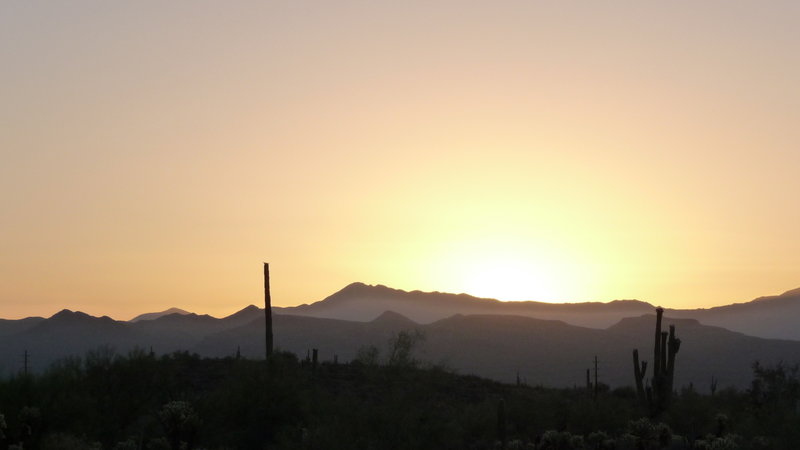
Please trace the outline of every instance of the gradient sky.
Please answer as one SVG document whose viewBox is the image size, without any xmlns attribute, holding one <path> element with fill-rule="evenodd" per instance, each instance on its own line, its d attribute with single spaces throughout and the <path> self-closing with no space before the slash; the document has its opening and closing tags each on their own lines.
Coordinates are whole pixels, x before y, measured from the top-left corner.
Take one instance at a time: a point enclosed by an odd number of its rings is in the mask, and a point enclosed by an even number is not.
<svg viewBox="0 0 800 450">
<path fill-rule="evenodd" d="M 508 300 L 593 301 L 633 298 L 672 307 L 704 307 L 747 300 L 800 287 L 800 3 L 793 1 L 626 2 L 436 1 L 109 2 L 8 0 L 0 8 L 0 317 L 48 316 L 65 307 L 120 319 L 173 306 L 221 316 L 262 300 L 261 261 L 271 262 L 274 304 L 284 306 L 319 300 L 353 281 L 410 289 L 462 292 Z"/>
</svg>

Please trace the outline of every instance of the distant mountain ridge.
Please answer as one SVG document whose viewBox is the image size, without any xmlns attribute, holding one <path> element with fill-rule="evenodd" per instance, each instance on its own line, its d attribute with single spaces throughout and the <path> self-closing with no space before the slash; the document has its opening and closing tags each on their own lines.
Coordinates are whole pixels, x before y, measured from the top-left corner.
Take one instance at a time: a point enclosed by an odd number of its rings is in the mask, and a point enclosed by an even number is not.
<svg viewBox="0 0 800 450">
<path fill-rule="evenodd" d="M 363 346 L 373 346 L 380 350 L 382 361 L 389 355 L 389 339 L 402 330 L 418 329 L 424 337 L 414 354 L 422 360 L 452 368 L 459 372 L 510 382 L 518 375 L 532 385 L 563 386 L 583 385 L 586 370 L 596 355 L 601 363 L 601 381 L 612 386 L 630 385 L 632 381 L 631 350 L 638 347 L 643 359 L 651 359 L 654 314 L 626 318 L 606 329 L 579 327 L 561 321 L 537 319 L 515 315 L 458 314 L 427 324 L 419 324 L 399 313 L 388 311 L 368 322 L 279 314 L 273 314 L 275 346 L 303 357 L 310 348 L 318 348 L 322 362 L 336 358 L 341 362 L 352 360 Z M 29 351 L 33 370 L 40 371 L 56 360 L 69 356 L 81 356 L 106 345 L 123 354 L 135 348 L 162 354 L 183 350 L 210 357 L 234 356 L 238 349 L 245 358 L 264 358 L 264 311 L 252 305 L 220 320 L 209 316 L 170 314 L 153 320 L 126 322 L 65 310 L 49 318 L 36 321 L 0 340 L 0 373 L 8 374 L 19 370 L 19 357 L 23 350 Z M 800 342 L 757 338 L 702 324 L 696 320 L 667 317 L 664 325 L 674 324 L 683 343 L 677 361 L 676 386 L 693 383 L 699 390 L 705 390 L 712 375 L 720 380 L 720 386 L 746 387 L 752 378 L 750 364 L 757 359 L 768 365 L 780 361 L 789 363 L 800 362 Z"/>
<path fill-rule="evenodd" d="M 173 307 L 166 310 L 159 312 L 147 313 L 139 315 L 130 320 L 130 322 L 136 322 L 144 320 L 153 320 L 171 314 L 175 314 L 186 315 L 191 313 L 185 310 Z"/>
<path fill-rule="evenodd" d="M 499 314 L 516 315 L 566 321 L 581 326 L 603 327 L 613 324 L 621 317 L 644 314 L 653 310 L 653 306 L 647 303 L 635 300 L 618 300 L 606 303 L 598 302 L 570 303 L 553 303 L 530 301 L 505 302 L 494 299 L 480 298 L 465 294 L 456 294 L 435 292 L 405 291 L 380 285 L 373 286 L 362 283 L 352 283 L 341 290 L 318 302 L 291 307 L 272 308 L 285 313 L 349 320 L 366 321 L 372 320 L 384 311 L 394 311 L 406 316 L 419 323 L 428 323 L 457 314 Z"/>
<path fill-rule="evenodd" d="M 532 384 L 563 386 L 582 383 L 585 370 L 595 354 L 600 358 L 603 369 L 602 381 L 613 386 L 631 384 L 630 350 L 638 347 L 644 360 L 652 350 L 653 305 L 633 300 L 598 303 L 553 304 L 536 302 L 503 302 L 460 294 L 410 292 L 355 282 L 318 303 L 288 308 L 273 308 L 275 345 L 302 356 L 311 348 L 318 348 L 324 361 L 336 355 L 342 363 L 353 358 L 360 347 L 371 345 L 386 351 L 387 341 L 400 330 L 418 329 L 426 336 L 418 354 L 426 361 L 444 364 L 460 372 L 478 375 L 511 382 L 517 371 Z M 104 345 L 124 353 L 136 347 L 159 354 L 182 350 L 214 357 L 231 356 L 239 349 L 246 357 L 259 358 L 264 354 L 264 309 L 251 305 L 224 318 L 168 310 L 134 321 L 116 321 L 107 316 L 96 317 L 77 311 L 63 310 L 48 318 L 37 317 L 0 321 L 0 375 L 18 372 L 22 352 L 28 350 L 32 369 L 41 370 L 57 359 L 72 355 L 81 356 Z M 750 365 L 753 361 L 800 363 L 800 338 L 796 325 L 800 316 L 800 288 L 779 295 L 764 297 L 748 302 L 706 309 L 665 311 L 665 324 L 675 323 L 683 343 L 678 359 L 681 366 L 676 383 L 693 383 L 701 390 L 713 374 L 724 385 L 745 387 L 751 378 Z M 797 340 L 760 338 L 757 333 L 785 335 Z"/>
<path fill-rule="evenodd" d="M 319 302 L 291 307 L 272 308 L 283 313 L 323 318 L 360 321 L 370 321 L 385 311 L 394 311 L 420 323 L 429 323 L 458 314 L 492 314 L 515 315 L 550 320 L 560 320 L 573 325 L 602 329 L 610 326 L 627 317 L 633 317 L 653 312 L 654 305 L 638 300 L 617 300 L 606 303 L 598 302 L 572 303 L 550 303 L 531 301 L 507 302 L 458 294 L 399 290 L 380 285 L 373 286 L 360 283 L 353 283 Z M 666 309 L 666 314 L 678 318 L 694 318 L 707 325 L 718 326 L 757 337 L 800 340 L 800 289 L 795 289 L 776 296 L 761 297 L 752 301 L 705 309 Z"/>
<path fill-rule="evenodd" d="M 421 324 L 431 323 L 458 314 L 516 315 L 547 320 L 560 320 L 573 325 L 604 329 L 627 317 L 634 317 L 653 312 L 654 305 L 638 300 L 615 300 L 610 302 L 552 303 L 531 301 L 507 302 L 461 294 L 399 290 L 380 285 L 372 285 L 356 282 L 317 302 L 289 307 L 273 307 L 273 311 L 278 313 L 365 322 L 371 321 L 386 311 L 393 311 Z M 765 338 L 800 340 L 800 287 L 777 295 L 760 297 L 751 301 L 703 309 L 665 309 L 670 317 L 698 319 L 703 324 L 717 326 L 749 335 Z M 146 322 L 169 316 L 193 316 L 193 313 L 177 308 L 171 308 L 164 311 L 142 314 L 131 319 L 130 323 Z M 0 319 L 0 337 L 45 319 L 32 317 L 19 321 Z M 263 309 L 251 305 L 225 319 L 232 320 L 238 315 L 247 318 L 263 313 Z M 170 320 L 180 322 L 179 317 Z M 165 322 L 160 322 L 161 326 L 167 326 Z"/>
<path fill-rule="evenodd" d="M 748 302 L 732 304 L 705 309 L 683 310 L 667 309 L 666 313 L 674 317 L 685 317 L 700 320 L 703 324 L 718 326 L 754 336 L 769 338 L 800 340 L 800 287 L 783 293 L 779 295 L 760 297 Z"/>
</svg>

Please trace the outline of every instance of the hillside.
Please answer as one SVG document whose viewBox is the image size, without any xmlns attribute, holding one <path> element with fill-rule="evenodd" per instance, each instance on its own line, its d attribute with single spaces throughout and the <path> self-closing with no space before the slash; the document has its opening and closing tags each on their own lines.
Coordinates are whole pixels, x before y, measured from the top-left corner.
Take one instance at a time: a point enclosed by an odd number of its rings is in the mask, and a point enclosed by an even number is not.
<svg viewBox="0 0 800 450">
<path fill-rule="evenodd" d="M 460 373 L 472 374 L 507 382 L 515 380 L 517 374 L 532 384 L 564 387 L 584 384 L 585 372 L 595 355 L 601 360 L 601 380 L 614 387 L 633 384 L 631 350 L 638 347 L 643 359 L 651 359 L 654 315 L 626 319 L 605 330 L 578 327 L 561 322 L 514 316 L 474 315 L 457 315 L 433 323 L 414 326 L 426 337 L 419 345 L 419 355 L 423 360 L 455 369 Z M 678 335 L 684 343 L 678 357 L 676 386 L 692 383 L 699 389 L 707 390 L 712 376 L 719 380 L 720 386 L 746 387 L 751 379 L 751 364 L 757 360 L 767 363 L 785 362 L 800 362 L 800 342 L 755 338 L 716 327 L 705 326 L 694 320 L 665 318 L 665 324 L 676 323 Z M 398 331 L 410 328 L 406 318 L 388 323 L 381 317 L 372 322 L 356 322 L 296 316 L 276 315 L 274 321 L 276 346 L 303 356 L 309 348 L 318 348 L 322 360 L 332 360 L 336 354 L 341 362 L 352 359 L 360 347 L 374 345 L 386 354 L 388 339 Z M 201 354 L 220 356 L 230 354 L 239 345 L 244 355 L 255 357 L 263 354 L 263 323 L 257 320 L 250 324 L 207 337 L 194 348 Z"/>
<path fill-rule="evenodd" d="M 600 359 L 600 379 L 613 387 L 632 384 L 631 350 L 638 347 L 643 359 L 650 359 L 654 318 L 648 315 L 625 319 L 604 330 L 575 326 L 559 321 L 504 315 L 456 315 L 427 324 L 419 324 L 398 313 L 386 312 L 370 322 L 362 322 L 281 314 L 274 314 L 275 346 L 303 357 L 311 348 L 317 348 L 322 361 L 338 360 L 344 362 L 352 360 L 360 349 L 372 346 L 386 359 L 389 340 L 400 331 L 416 329 L 425 337 L 416 350 L 417 357 L 429 363 L 443 365 L 464 374 L 472 374 L 507 382 L 515 380 L 517 375 L 531 384 L 562 387 L 583 385 L 586 371 L 595 355 Z M 123 354 L 136 347 L 159 354 L 185 350 L 212 357 L 232 356 L 239 350 L 244 357 L 261 358 L 264 353 L 263 311 L 251 306 L 222 320 L 208 316 L 171 314 L 153 320 L 130 323 L 64 310 L 0 341 L 0 360 L 5 373 L 21 370 L 20 357 L 24 350 L 29 351 L 31 368 L 39 372 L 56 359 L 71 355 L 82 355 L 101 346 L 108 346 Z M 720 386 L 746 387 L 751 377 L 751 365 L 756 359 L 766 363 L 800 361 L 800 342 L 757 338 L 702 324 L 695 320 L 665 318 L 665 324 L 676 323 L 678 335 L 684 343 L 678 357 L 677 386 L 692 383 L 702 390 L 706 390 L 712 375 L 719 379 Z"/>
</svg>

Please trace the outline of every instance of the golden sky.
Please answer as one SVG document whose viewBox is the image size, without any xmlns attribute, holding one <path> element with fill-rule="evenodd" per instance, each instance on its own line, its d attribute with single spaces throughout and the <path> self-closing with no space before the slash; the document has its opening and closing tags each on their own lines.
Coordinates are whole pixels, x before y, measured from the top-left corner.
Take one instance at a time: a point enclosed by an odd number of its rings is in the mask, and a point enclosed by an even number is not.
<svg viewBox="0 0 800 450">
<path fill-rule="evenodd" d="M 355 280 L 405 289 L 463 292 L 508 300 L 597 301 L 632 298 L 672 307 L 703 307 L 743 301 L 800 287 L 800 30 L 799 2 L 568 2 L 500 1 L 38 2 L 13 0 L 0 3 L 0 317 L 48 316 L 65 307 L 121 319 L 172 306 L 221 316 L 262 301 L 261 261 L 271 262 L 274 305 L 286 306 L 317 301 Z"/>
</svg>

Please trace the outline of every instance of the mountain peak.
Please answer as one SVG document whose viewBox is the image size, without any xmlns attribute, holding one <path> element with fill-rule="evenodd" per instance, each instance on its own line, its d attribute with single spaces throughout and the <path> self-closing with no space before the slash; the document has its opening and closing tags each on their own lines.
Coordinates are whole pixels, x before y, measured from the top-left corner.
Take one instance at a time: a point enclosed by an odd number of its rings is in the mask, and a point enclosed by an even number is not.
<svg viewBox="0 0 800 450">
<path fill-rule="evenodd" d="M 80 311 L 74 311 L 67 309 L 63 309 L 49 318 L 44 322 L 58 324 L 84 324 L 92 322 L 98 322 L 107 323 L 114 322 L 113 319 L 107 316 L 96 317 Z"/>
<path fill-rule="evenodd" d="M 144 320 L 153 320 L 159 318 L 163 316 L 174 314 L 186 315 L 190 314 L 189 312 L 176 307 L 172 307 L 168 309 L 160 312 L 145 313 L 137 316 L 130 320 L 130 322 L 136 322 Z"/>
<path fill-rule="evenodd" d="M 262 311 L 263 309 L 255 305 L 251 304 L 236 313 L 235 314 L 247 312 L 251 312 Z"/>
<path fill-rule="evenodd" d="M 68 320 L 80 318 L 84 318 L 91 317 L 87 314 L 79 311 L 73 311 L 65 308 L 60 311 L 49 318 L 51 320 Z"/>
<path fill-rule="evenodd" d="M 55 318 L 61 316 L 68 316 L 74 313 L 69 309 L 65 308 L 56 313 L 52 316 L 49 318 Z"/>
<path fill-rule="evenodd" d="M 399 291 L 380 284 L 376 285 L 371 285 L 361 282 L 353 282 L 343 288 L 334 295 L 339 294 L 354 294 L 371 293 L 380 292 Z"/>
<path fill-rule="evenodd" d="M 225 317 L 224 319 L 234 319 L 251 317 L 259 315 L 263 312 L 263 309 L 251 304 L 244 308 L 230 315 Z"/>
<path fill-rule="evenodd" d="M 365 283 L 361 282 L 354 282 L 347 285 L 343 288 L 340 291 L 356 290 L 365 288 L 370 286 Z"/>
<path fill-rule="evenodd" d="M 385 311 L 369 323 L 380 325 L 399 325 L 413 327 L 419 324 L 405 316 L 396 312 L 387 310 Z"/>
<path fill-rule="evenodd" d="M 336 303 L 366 296 L 372 296 L 396 292 L 405 292 L 403 291 L 395 290 L 382 285 L 370 285 L 360 282 L 355 282 L 348 285 L 331 295 L 321 301 L 327 304 Z"/>
</svg>

